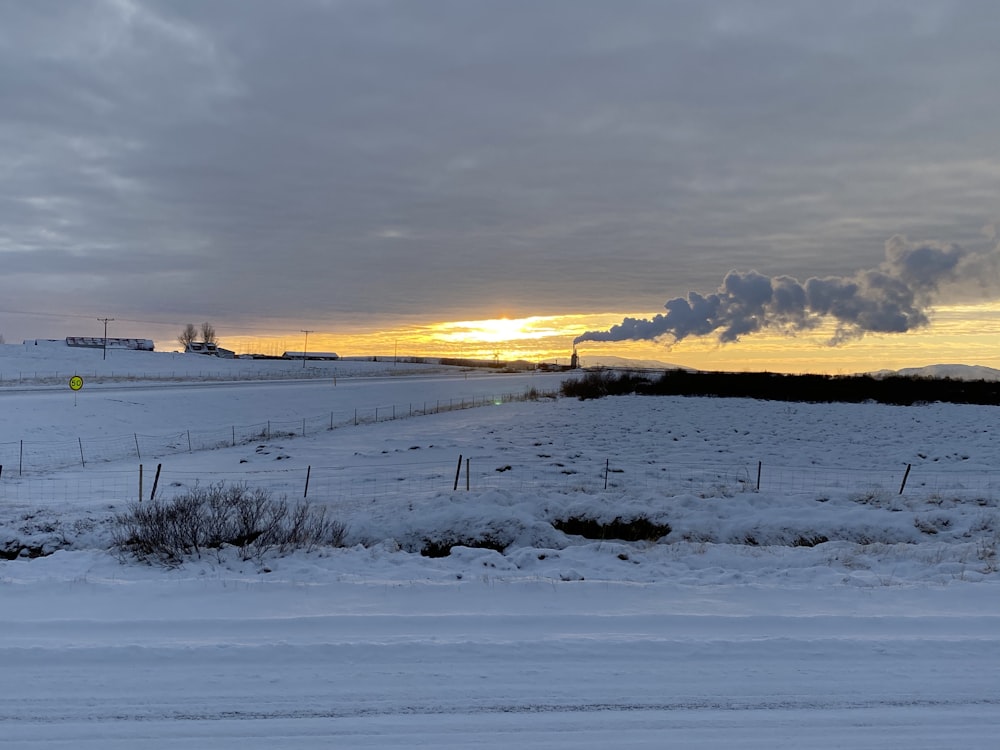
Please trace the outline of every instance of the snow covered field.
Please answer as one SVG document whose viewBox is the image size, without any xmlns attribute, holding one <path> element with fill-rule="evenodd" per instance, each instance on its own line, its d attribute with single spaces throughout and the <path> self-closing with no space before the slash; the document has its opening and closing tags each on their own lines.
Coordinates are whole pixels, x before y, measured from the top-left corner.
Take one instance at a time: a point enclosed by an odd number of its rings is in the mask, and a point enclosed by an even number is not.
<svg viewBox="0 0 1000 750">
<path fill-rule="evenodd" d="M 210 450 L 142 456 L 143 463 L 164 465 L 163 496 L 216 480 L 260 482 L 297 498 L 307 466 L 315 473 L 308 499 L 329 505 L 347 525 L 348 547 L 246 561 L 229 549 L 169 569 L 122 561 L 110 549 L 112 517 L 137 499 L 136 456 L 16 475 L 7 464 L 0 479 L 0 550 L 20 543 L 52 554 L 0 561 L 0 656 L 6 689 L 0 704 L 0 748 L 514 747 L 993 748 L 1000 729 L 1000 491 L 993 490 L 998 409 L 934 404 L 912 408 L 630 397 L 588 402 L 545 398 L 292 434 Z M 115 371 L 162 372 L 165 382 L 98 381 L 102 352 L 30 351 L 0 346 L 0 371 L 92 372 L 80 394 L 45 381 L 0 385 L 5 442 L 90 441 L 301 418 L 377 407 L 557 388 L 562 376 L 469 374 L 431 368 L 394 375 L 391 363 L 337 363 L 337 380 L 227 382 L 224 368 L 249 365 L 114 351 Z M 574 518 L 606 524 L 640 518 L 671 529 L 659 542 L 584 538 L 555 528 Z M 459 454 L 470 461 L 470 491 L 452 489 Z M 456 545 L 444 558 L 420 555 L 430 541 Z M 903 494 L 897 492 L 907 464 L 913 471 Z M 206 385 L 208 366 L 222 374 Z"/>
</svg>

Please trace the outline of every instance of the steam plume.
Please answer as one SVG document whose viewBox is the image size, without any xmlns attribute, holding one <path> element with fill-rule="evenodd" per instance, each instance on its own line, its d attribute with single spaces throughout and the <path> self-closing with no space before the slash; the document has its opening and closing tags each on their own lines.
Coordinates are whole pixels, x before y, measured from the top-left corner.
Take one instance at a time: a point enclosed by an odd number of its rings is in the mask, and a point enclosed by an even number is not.
<svg viewBox="0 0 1000 750">
<path fill-rule="evenodd" d="M 941 286 L 978 278 L 996 268 L 999 256 L 996 246 L 986 254 L 967 251 L 957 245 L 930 242 L 914 243 L 896 235 L 885 243 L 885 260 L 875 269 L 862 270 L 848 277 L 808 278 L 804 283 L 788 276 L 768 277 L 757 272 L 729 271 L 717 292 L 705 295 L 695 292 L 665 302 L 666 314 L 659 314 L 650 319 L 627 318 L 607 331 L 589 331 L 577 337 L 574 342 L 595 341 L 650 340 L 671 336 L 674 344 L 689 336 L 716 335 L 720 342 L 736 342 L 743 336 L 768 328 L 791 332 L 813 328 L 827 317 L 837 322 L 833 345 L 872 332 L 890 333 L 905 332 L 929 324 L 927 310 Z"/>
</svg>

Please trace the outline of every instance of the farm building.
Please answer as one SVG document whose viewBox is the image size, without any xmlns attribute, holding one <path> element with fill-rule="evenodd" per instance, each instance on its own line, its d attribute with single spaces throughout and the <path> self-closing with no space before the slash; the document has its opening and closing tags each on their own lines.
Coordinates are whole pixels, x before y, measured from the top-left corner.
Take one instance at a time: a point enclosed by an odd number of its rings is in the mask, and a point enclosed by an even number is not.
<svg viewBox="0 0 1000 750">
<path fill-rule="evenodd" d="M 185 347 L 185 353 L 194 353 L 204 355 L 230 359 L 235 358 L 235 352 L 221 347 L 218 344 L 210 342 L 188 342 Z"/>
<path fill-rule="evenodd" d="M 154 341 L 147 339 L 125 338 L 83 337 L 73 336 L 65 339 L 66 345 L 72 347 L 111 349 L 123 349 L 149 351 L 154 351 Z"/>
<path fill-rule="evenodd" d="M 285 351 L 282 356 L 283 359 L 304 360 L 314 360 L 331 361 L 340 359 L 338 353 L 328 352 L 303 352 Z"/>
</svg>

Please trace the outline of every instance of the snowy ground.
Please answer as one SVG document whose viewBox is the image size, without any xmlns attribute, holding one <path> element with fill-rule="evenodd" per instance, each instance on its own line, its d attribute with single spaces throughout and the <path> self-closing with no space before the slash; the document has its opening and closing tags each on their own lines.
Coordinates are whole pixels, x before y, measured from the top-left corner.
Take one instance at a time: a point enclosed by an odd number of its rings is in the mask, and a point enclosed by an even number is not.
<svg viewBox="0 0 1000 750">
<path fill-rule="evenodd" d="M 791 405 L 739 400 L 622 398 L 591 402 L 543 399 L 341 426 L 339 416 L 358 409 L 557 388 L 561 376 L 489 376 L 427 371 L 392 377 L 385 364 L 305 382 L 205 382 L 199 370 L 186 382 L 173 361 L 169 383 L 89 382 L 75 398 L 67 388 L 37 382 L 0 385 L 5 442 L 80 443 L 273 420 L 276 424 L 335 411 L 338 428 L 209 450 L 142 456 L 164 466 L 163 494 L 182 492 L 199 482 L 248 480 L 294 497 L 311 469 L 310 501 L 329 504 L 348 525 L 348 547 L 245 562 L 231 549 L 170 569 L 120 561 L 109 549 L 111 518 L 138 498 L 136 457 L 0 476 L 0 549 L 20 544 L 53 554 L 0 561 L 0 657 L 7 691 L 0 705 L 0 747 L 53 748 L 496 747 L 993 748 L 1000 728 L 999 490 L 994 490 L 996 408 L 956 406 Z M 671 528 L 659 542 L 583 538 L 554 528 L 572 517 L 608 523 L 642 517 Z M 56 349 L 41 360 L 52 373 L 100 367 L 91 361 L 59 362 Z M 4 347 L 0 372 L 29 369 L 17 347 Z M 469 460 L 469 491 L 453 491 L 458 455 Z M 143 372 L 166 372 L 169 355 L 141 355 Z M 445 558 L 420 555 L 428 541 L 458 543 Z M 474 546 L 488 538 L 506 546 L 503 552 Z M 114 352 L 117 367 L 128 371 L 126 352 Z M 905 492 L 898 492 L 906 465 L 913 467 Z"/>
</svg>

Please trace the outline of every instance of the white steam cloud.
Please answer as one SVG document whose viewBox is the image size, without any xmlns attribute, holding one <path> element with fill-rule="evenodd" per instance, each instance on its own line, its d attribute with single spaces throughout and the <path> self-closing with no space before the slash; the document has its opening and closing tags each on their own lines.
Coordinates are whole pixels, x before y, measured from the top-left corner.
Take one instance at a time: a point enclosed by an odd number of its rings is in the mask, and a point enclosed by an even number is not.
<svg viewBox="0 0 1000 750">
<path fill-rule="evenodd" d="M 930 242 L 912 243 L 898 235 L 885 242 L 885 260 L 878 268 L 859 271 L 848 277 L 810 278 L 803 282 L 788 276 L 769 277 L 754 271 L 729 271 L 717 292 L 705 295 L 695 292 L 665 302 L 666 314 L 659 314 L 650 319 L 627 318 L 607 331 L 589 331 L 577 337 L 574 342 L 595 341 L 652 340 L 671 336 L 674 344 L 690 336 L 716 335 L 720 343 L 734 342 L 745 336 L 767 328 L 791 332 L 813 328 L 826 318 L 836 320 L 837 328 L 832 345 L 872 332 L 901 333 L 929 324 L 927 311 L 942 286 L 972 281 L 980 283 L 994 275 L 1000 259 L 997 246 L 985 253 L 970 252 L 957 245 Z"/>
</svg>

